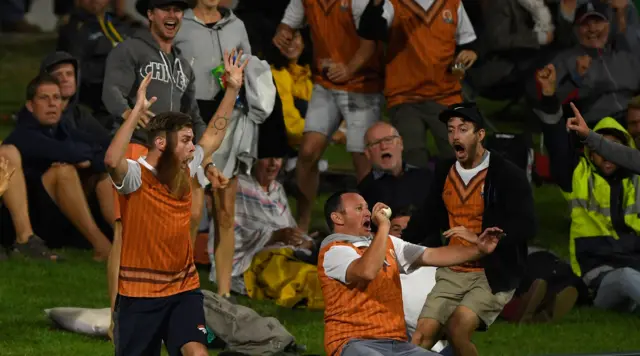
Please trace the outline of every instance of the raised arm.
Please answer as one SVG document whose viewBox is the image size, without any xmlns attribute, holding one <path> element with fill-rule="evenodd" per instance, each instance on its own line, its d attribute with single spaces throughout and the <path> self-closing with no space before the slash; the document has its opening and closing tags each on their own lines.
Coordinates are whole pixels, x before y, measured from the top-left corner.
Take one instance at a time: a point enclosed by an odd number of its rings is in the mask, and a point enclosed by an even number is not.
<svg viewBox="0 0 640 356">
<path fill-rule="evenodd" d="M 346 282 L 349 283 L 363 281 L 371 281 L 375 279 L 384 263 L 387 249 L 387 243 L 389 234 L 390 224 L 389 217 L 388 219 L 382 210 L 388 206 L 378 202 L 374 207 L 372 213 L 372 220 L 379 227 L 370 245 L 366 250 L 361 257 L 353 261 L 348 267 L 346 271 Z"/>
<path fill-rule="evenodd" d="M 152 77 L 152 73 L 149 73 L 141 83 L 138 89 L 136 104 L 134 108 L 129 115 L 129 119 L 125 120 L 116 133 L 107 150 L 105 157 L 105 163 L 107 170 L 113 181 L 116 185 L 121 185 L 128 170 L 128 166 L 126 158 L 126 152 L 133 133 L 136 128 L 139 119 L 157 99 L 155 96 L 148 100 L 146 98 L 146 91 Z"/>
<path fill-rule="evenodd" d="M 435 248 L 427 248 L 419 259 L 414 263 L 419 266 L 428 266 L 445 267 L 458 265 L 469 261 L 473 261 L 493 252 L 496 248 L 503 231 L 497 227 L 488 228 L 478 237 L 472 232 L 463 227 L 448 230 L 445 234 L 451 231 L 456 230 L 449 235 L 457 235 L 470 242 L 476 245 L 465 246 L 461 245 L 451 245 Z"/>
<path fill-rule="evenodd" d="M 570 103 L 574 116 L 567 120 L 566 127 L 570 130 L 575 131 L 578 135 L 589 148 L 599 154 L 605 159 L 631 171 L 636 174 L 640 174 L 640 152 L 638 149 L 608 140 L 601 135 L 590 130 L 581 114 L 574 104 Z"/>
<path fill-rule="evenodd" d="M 224 59 L 226 84 L 225 94 L 221 102 L 206 128 L 206 129 L 198 143 L 203 149 L 205 157 L 209 156 L 215 152 L 220 145 L 225 135 L 229 120 L 232 120 L 232 114 L 238 94 L 243 83 L 243 72 L 249 60 L 248 58 L 242 63 L 241 59 L 243 51 L 239 51 L 235 57 L 236 51 L 234 48 L 230 53 L 225 51 Z"/>
</svg>

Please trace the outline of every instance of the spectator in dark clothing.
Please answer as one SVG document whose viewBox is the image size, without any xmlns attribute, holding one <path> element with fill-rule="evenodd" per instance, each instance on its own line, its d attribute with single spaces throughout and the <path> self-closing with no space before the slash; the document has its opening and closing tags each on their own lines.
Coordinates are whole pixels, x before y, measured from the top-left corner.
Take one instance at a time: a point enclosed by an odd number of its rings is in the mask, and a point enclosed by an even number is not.
<svg viewBox="0 0 640 356">
<path fill-rule="evenodd" d="M 106 59 L 111 50 L 121 42 L 132 34 L 132 29 L 107 10 L 110 0 L 80 0 L 77 7 L 73 12 L 68 23 L 59 29 L 57 50 L 67 52 L 79 61 L 82 74 L 81 80 L 77 84 L 80 92 L 79 101 L 94 111 L 104 111 L 104 106 L 102 102 L 102 87 L 105 73 Z"/>
<path fill-rule="evenodd" d="M 68 120 L 62 120 L 62 99 L 59 81 L 46 73 L 42 73 L 29 84 L 27 91 L 27 101 L 24 108 L 19 112 L 16 127 L 3 143 L 15 145 L 22 156 L 22 166 L 24 171 L 35 232 L 45 240 L 50 247 L 58 247 L 76 242 L 73 238 L 81 234 L 93 247 L 95 260 L 105 260 L 112 244 L 98 227 L 91 213 L 85 192 L 96 192 L 104 217 L 108 221 L 113 218 L 113 196 L 104 164 L 104 148 L 95 143 L 95 139 L 82 131 L 71 127 Z M 83 188 L 83 177 L 86 183 Z"/>
<path fill-rule="evenodd" d="M 29 213 L 29 202 L 27 196 L 27 191 L 24 173 L 22 169 L 22 157 L 14 145 L 2 144 L 0 147 L 0 157 L 8 162 L 12 174 L 8 183 L 2 196 L 2 203 L 0 209 L 0 240 L 3 244 L 0 247 L 0 261 L 8 257 L 5 247 L 14 252 L 30 257 L 57 261 L 61 259 L 59 255 L 49 250 L 43 240 L 35 234 Z"/>
<path fill-rule="evenodd" d="M 580 7 L 575 14 L 575 23 L 579 44 L 561 53 L 552 62 L 537 72 L 535 85 L 528 86 L 536 93 L 530 96 L 534 99 L 534 111 L 545 124 L 556 124 L 563 116 L 563 104 L 573 101 L 583 114 L 588 124 L 593 125 L 604 117 L 612 116 L 623 123 L 628 103 L 640 89 L 640 73 L 636 70 L 640 65 L 640 58 L 630 50 L 627 32 L 616 32 L 614 40 L 610 40 L 611 26 L 608 16 L 610 9 L 608 5 L 595 0 Z M 627 6 L 620 5 L 620 0 L 612 3 L 621 8 L 614 8 L 615 12 L 624 15 L 627 10 Z M 623 28 L 624 16 L 617 18 L 619 28 Z"/>
<path fill-rule="evenodd" d="M 46 57 L 41 64 L 41 71 L 46 72 L 54 77 L 59 81 L 61 89 L 63 111 L 62 118 L 69 127 L 83 132 L 91 137 L 97 145 L 102 146 L 105 151 L 110 142 L 110 133 L 87 109 L 78 104 L 78 100 L 80 93 L 81 86 L 79 83 L 82 77 L 80 66 L 78 60 L 68 53 L 59 51 L 53 53 Z"/>
<path fill-rule="evenodd" d="M 470 69 L 467 78 L 469 84 L 480 94 L 496 99 L 519 97 L 524 93 L 524 79 L 532 76 L 539 63 L 546 62 L 545 58 L 550 58 L 553 50 L 551 43 L 560 42 L 571 35 L 571 23 L 559 16 L 554 25 L 542 31 L 535 25 L 533 13 L 522 5 L 528 1 L 518 0 L 495 0 L 485 3 L 484 16 L 485 23 L 490 24 L 479 37 L 480 58 L 476 66 Z"/>
<path fill-rule="evenodd" d="M 431 172 L 427 169 L 415 167 L 404 162 L 402 158 L 403 144 L 402 139 L 395 128 L 386 122 L 378 122 L 369 128 L 365 136 L 366 149 L 365 154 L 373 168 L 358 185 L 358 190 L 370 207 L 379 202 L 383 203 L 391 208 L 392 212 L 404 207 L 412 206 L 416 207 L 422 205 L 425 200 L 431 180 Z"/>
</svg>

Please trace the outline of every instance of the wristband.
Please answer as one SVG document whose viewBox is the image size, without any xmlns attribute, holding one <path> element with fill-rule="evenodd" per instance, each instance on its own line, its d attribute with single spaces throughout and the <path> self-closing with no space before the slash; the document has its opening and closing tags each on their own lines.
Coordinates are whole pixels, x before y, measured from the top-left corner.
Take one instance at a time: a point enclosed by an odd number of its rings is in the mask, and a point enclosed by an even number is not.
<svg viewBox="0 0 640 356">
<path fill-rule="evenodd" d="M 205 174 L 210 166 L 216 167 L 214 163 L 213 162 L 209 162 L 209 163 L 205 165 L 204 170 Z"/>
</svg>

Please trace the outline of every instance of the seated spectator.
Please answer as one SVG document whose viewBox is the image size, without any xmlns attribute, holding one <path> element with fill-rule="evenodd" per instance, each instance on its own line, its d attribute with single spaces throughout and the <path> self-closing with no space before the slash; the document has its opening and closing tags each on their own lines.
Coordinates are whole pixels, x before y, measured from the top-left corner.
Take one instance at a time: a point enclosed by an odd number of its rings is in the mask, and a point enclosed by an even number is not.
<svg viewBox="0 0 640 356">
<path fill-rule="evenodd" d="M 24 171 L 34 229 L 49 245 L 57 247 L 80 243 L 74 239 L 82 235 L 93 247 L 95 260 L 105 260 L 112 245 L 97 225 L 91 213 L 85 194 L 96 192 L 105 221 L 112 222 L 113 210 L 113 195 L 109 190 L 95 188 L 110 184 L 104 164 L 104 148 L 94 143 L 94 139 L 76 129 L 71 128 L 66 120 L 62 120 L 62 99 L 60 85 L 57 79 L 44 72 L 29 82 L 27 89 L 27 100 L 24 108 L 19 112 L 16 127 L 3 143 L 16 145 L 22 156 L 22 166 Z M 107 190 L 110 194 L 99 194 Z"/>
<path fill-rule="evenodd" d="M 373 168 L 358 185 L 358 189 L 369 205 L 373 206 L 377 202 L 381 202 L 387 205 L 394 211 L 404 207 L 421 205 L 425 200 L 432 177 L 430 170 L 413 166 L 403 161 L 403 140 L 396 129 L 388 123 L 380 121 L 369 128 L 365 135 L 365 154 Z"/>
<path fill-rule="evenodd" d="M 231 285 L 231 290 L 237 293 L 254 297 L 261 284 L 246 285 L 248 270 L 252 276 L 251 280 L 259 279 L 262 285 L 273 283 L 276 278 L 281 290 L 286 291 L 284 282 L 298 280 L 298 274 L 313 274 L 316 283 L 298 285 L 294 290 L 298 291 L 301 300 L 309 294 L 317 293 L 308 302 L 313 303 L 321 299 L 320 290 L 312 290 L 317 283 L 317 275 L 314 271 L 317 257 L 314 240 L 299 229 L 292 215 L 284 189 L 276 179 L 282 166 L 283 159 L 278 157 L 260 158 L 254 165 L 249 176 L 241 172 L 238 176 L 238 188 L 236 197 L 234 229 L 235 233 L 235 246 Z M 281 264 L 279 276 L 271 275 L 268 268 L 262 269 L 272 256 L 268 253 L 260 255 L 263 250 L 286 249 L 296 260 L 284 259 L 278 262 L 289 266 L 284 271 Z M 209 252 L 212 265 L 210 279 L 215 282 L 217 277 L 215 260 L 213 255 L 215 231 L 212 219 L 209 231 Z M 271 296 L 276 300 L 280 296 Z M 209 195 L 208 204 L 212 203 Z M 291 300 L 293 295 L 286 295 Z"/>
<path fill-rule="evenodd" d="M 479 239 L 467 246 L 460 245 L 437 248 L 427 248 L 409 243 L 389 235 L 391 224 L 384 210 L 388 206 L 377 202 L 371 213 L 364 198 L 357 193 L 340 191 L 327 198 L 324 209 L 325 219 L 332 234 L 325 238 L 321 244 L 318 262 L 318 269 L 325 303 L 324 326 L 325 351 L 327 355 L 341 355 L 345 356 L 381 354 L 388 355 L 435 355 L 430 352 L 408 342 L 403 307 L 403 299 L 400 276 L 422 266 L 448 266 L 478 259 L 495 249 L 497 238 L 493 235 L 496 229 L 487 229 Z M 372 223 L 378 226 L 377 232 L 372 236 L 371 229 Z"/>
<path fill-rule="evenodd" d="M 640 206 L 637 193 L 640 188 L 640 177 L 619 166 L 586 147 L 583 156 L 574 149 L 575 145 L 571 142 L 572 134 L 567 134 L 564 123 L 559 123 L 554 125 L 543 124 L 544 138 L 549 154 L 552 175 L 555 181 L 563 191 L 571 207 L 570 250 L 571 265 L 575 274 L 581 277 L 585 283 L 595 294 L 594 305 L 599 308 L 632 311 L 640 302 L 640 291 L 637 287 L 640 283 L 640 240 L 637 235 L 640 231 L 640 220 L 638 213 Z M 596 124 L 593 131 L 608 140 L 633 148 L 636 144 L 628 133 L 614 118 L 606 117 Z"/>
<path fill-rule="evenodd" d="M 587 288 L 580 278 L 573 273 L 571 266 L 550 251 L 537 247 L 529 247 L 528 252 L 526 272 L 512 299 L 504 308 L 501 317 L 508 321 L 516 323 L 541 322 L 557 322 L 562 318 L 577 304 L 586 304 L 590 302 L 590 296 Z"/>
<path fill-rule="evenodd" d="M 78 59 L 65 52 L 58 51 L 47 56 L 41 63 L 41 71 L 46 72 L 56 78 L 60 83 L 63 117 L 69 127 L 80 132 L 84 132 L 89 138 L 106 150 L 110 141 L 110 133 L 87 109 L 77 104 L 81 87 L 78 82 L 82 77 Z"/>
<path fill-rule="evenodd" d="M 10 250 L 29 257 L 47 259 L 54 261 L 60 260 L 60 256 L 49 250 L 43 240 L 35 234 L 31 222 L 29 205 L 27 197 L 27 191 L 20 153 L 14 145 L 2 144 L 0 148 L 0 156 L 7 164 L 7 169 L 11 173 L 10 180 L 3 180 L 1 185 L 2 197 L 2 207 L 0 211 L 1 227 L 0 233 L 2 245 L 0 249 L 0 260 L 6 259 L 7 255 L 5 246 L 10 245 Z"/>
<path fill-rule="evenodd" d="M 571 100 L 580 108 L 588 124 L 593 125 L 603 117 L 611 116 L 622 122 L 629 101 L 640 89 L 640 72 L 634 69 L 640 65 L 637 55 L 627 50 L 628 42 L 624 33 L 617 33 L 614 42 L 610 40 L 611 23 L 607 16 L 609 9 L 606 3 L 594 0 L 581 6 L 575 13 L 575 26 L 579 42 L 576 46 L 561 53 L 549 64 L 536 73 L 537 98 L 534 102 L 534 110 L 543 122 L 550 124 L 557 123 L 563 115 L 562 105 Z M 612 5 L 620 6 L 621 2 L 612 2 Z M 624 8 L 615 8 L 619 12 L 624 12 Z"/>
<path fill-rule="evenodd" d="M 102 86 L 105 73 L 106 59 L 111 50 L 126 38 L 132 34 L 132 29 L 113 14 L 107 11 L 110 0 L 78 0 L 76 9 L 70 15 L 69 22 L 59 28 L 57 50 L 67 52 L 81 64 L 80 70 L 82 74 L 78 83 L 79 101 L 95 111 L 103 109 L 102 96 Z"/>
</svg>

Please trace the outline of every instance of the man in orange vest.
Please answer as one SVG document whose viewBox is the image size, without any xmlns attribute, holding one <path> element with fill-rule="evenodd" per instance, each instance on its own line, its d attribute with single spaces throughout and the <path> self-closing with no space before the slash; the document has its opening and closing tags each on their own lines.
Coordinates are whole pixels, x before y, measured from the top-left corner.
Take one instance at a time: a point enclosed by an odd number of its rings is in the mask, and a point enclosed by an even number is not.
<svg viewBox="0 0 640 356">
<path fill-rule="evenodd" d="M 460 81 L 464 76 L 465 71 L 473 65 L 477 58 L 477 54 L 472 48 L 476 35 L 461 0 L 423 0 L 411 1 L 389 0 L 394 4 L 395 14 L 388 36 L 385 88 L 384 92 L 392 125 L 397 128 L 404 142 L 404 160 L 414 166 L 425 167 L 429 159 L 425 141 L 427 129 L 431 130 L 441 158 L 453 158 L 453 152 L 448 144 L 446 125 L 438 120 L 439 113 L 449 105 L 462 101 L 462 90 Z"/>
<path fill-rule="evenodd" d="M 291 45 L 295 29 L 302 28 L 305 18 L 310 27 L 314 54 L 313 79 L 314 83 L 313 94 L 306 113 L 304 135 L 300 146 L 296 178 L 301 193 L 298 199 L 298 225 L 303 230 L 309 230 L 312 205 L 316 195 L 319 181 L 318 162 L 327 146 L 329 137 L 337 130 L 342 120 L 346 121 L 347 151 L 351 151 L 358 181 L 362 179 L 371 168 L 363 153 L 365 148 L 364 135 L 367 129 L 381 117 L 381 112 L 384 64 L 382 45 L 374 40 L 367 40 L 359 35 L 360 20 L 370 0 L 335 0 L 327 1 L 305 0 L 292 0 L 287 8 L 273 40 L 275 45 L 284 53 Z M 384 8 L 381 14 L 388 27 L 393 17 L 393 8 L 388 0 L 374 0 Z"/>
<path fill-rule="evenodd" d="M 338 355 L 349 356 L 378 354 L 411 356 L 436 354 L 411 344 L 408 340 L 403 308 L 403 299 L 399 273 L 408 273 L 421 266 L 450 266 L 478 259 L 494 250 L 498 241 L 496 236 L 503 231 L 497 228 L 487 228 L 473 244 L 430 248 L 409 243 L 389 235 L 391 210 L 383 203 L 376 203 L 371 213 L 363 196 L 353 192 L 343 192 L 334 193 L 325 203 L 324 211 L 326 222 L 333 233 L 325 238 L 321 245 L 318 263 L 318 271 L 326 307 L 324 315 L 325 327 L 325 353 L 330 356 Z M 377 232 L 372 236 L 371 228 L 373 222 L 377 225 Z"/>
</svg>

